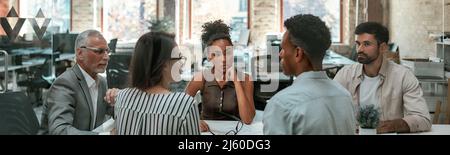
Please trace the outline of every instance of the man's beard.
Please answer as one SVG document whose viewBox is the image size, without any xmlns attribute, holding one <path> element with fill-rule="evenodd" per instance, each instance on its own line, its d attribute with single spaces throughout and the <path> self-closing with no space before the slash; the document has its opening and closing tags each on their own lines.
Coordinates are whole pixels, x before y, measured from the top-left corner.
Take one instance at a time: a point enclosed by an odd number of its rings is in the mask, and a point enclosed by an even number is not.
<svg viewBox="0 0 450 155">
<path fill-rule="evenodd" d="M 371 64 L 372 63 L 378 58 L 379 54 L 379 52 L 378 52 L 376 57 L 372 58 L 367 55 L 368 54 L 362 53 L 358 53 L 358 57 L 357 59 L 359 63 L 367 65 L 367 64 Z"/>
</svg>

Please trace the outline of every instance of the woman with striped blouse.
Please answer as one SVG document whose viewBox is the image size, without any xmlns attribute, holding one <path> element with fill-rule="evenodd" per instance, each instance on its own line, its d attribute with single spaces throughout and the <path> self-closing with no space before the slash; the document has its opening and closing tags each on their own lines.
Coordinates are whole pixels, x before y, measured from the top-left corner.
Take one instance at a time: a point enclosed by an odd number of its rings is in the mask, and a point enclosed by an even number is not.
<svg viewBox="0 0 450 155">
<path fill-rule="evenodd" d="M 194 100 L 192 97 L 184 93 L 173 93 L 169 91 L 170 82 L 174 82 L 174 78 L 171 72 L 180 70 L 184 59 L 181 55 L 174 40 L 174 36 L 166 33 L 158 32 L 149 32 L 141 37 L 137 42 L 130 66 L 131 76 L 131 88 L 120 90 L 117 96 L 115 103 L 116 133 L 120 135 L 200 135 L 199 124 L 199 112 Z"/>
</svg>

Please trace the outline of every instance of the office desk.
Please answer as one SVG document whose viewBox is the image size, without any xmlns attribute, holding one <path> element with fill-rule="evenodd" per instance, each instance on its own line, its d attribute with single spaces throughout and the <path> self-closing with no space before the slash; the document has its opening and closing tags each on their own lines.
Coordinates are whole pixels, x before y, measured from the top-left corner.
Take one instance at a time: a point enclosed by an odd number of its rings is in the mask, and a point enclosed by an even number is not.
<svg viewBox="0 0 450 155">
<path fill-rule="evenodd" d="M 403 134 L 398 134 L 401 135 L 450 135 L 450 125 L 433 125 L 432 128 L 432 130 L 428 132 L 415 133 Z"/>
<path fill-rule="evenodd" d="M 255 80 L 256 78 L 256 81 L 264 82 L 268 82 L 273 79 L 275 79 L 279 81 L 290 81 L 292 80 L 291 77 L 287 76 L 282 72 L 277 72 L 273 73 L 261 73 L 254 78 Z"/>
<path fill-rule="evenodd" d="M 45 63 L 46 58 L 33 58 L 22 62 L 22 65 L 16 65 L 8 66 L 8 71 L 13 71 L 15 70 L 27 68 L 35 66 L 42 65 Z M 58 62 L 60 61 L 67 60 L 71 61 L 75 58 L 75 54 L 61 54 L 60 57 L 55 59 L 57 63 Z M 5 70 L 4 65 L 3 67 L 3 63 L 0 67 L 0 73 L 4 72 Z"/>
<path fill-rule="evenodd" d="M 411 133 L 395 133 L 381 134 L 377 134 L 380 135 L 450 135 L 450 125 L 432 125 L 432 127 L 431 131 L 427 132 Z M 367 131 L 369 129 L 360 129 L 362 130 L 366 130 L 366 131 L 361 131 L 364 133 L 368 133 Z M 362 135 L 377 135 L 375 134 L 359 134 Z"/>
<path fill-rule="evenodd" d="M 34 58 L 36 59 L 32 59 L 22 62 L 22 65 L 18 65 L 8 66 L 8 71 L 14 71 L 16 70 L 30 67 L 44 64 L 45 60 L 45 58 Z M 2 73 L 6 70 L 5 69 L 3 65 L 1 66 L 0 67 L 0 73 Z"/>
<path fill-rule="evenodd" d="M 242 128 L 238 133 L 238 135 L 263 135 L 263 125 L 262 121 L 263 115 L 263 111 L 261 111 L 257 110 L 256 113 L 255 117 L 252 123 L 253 124 L 247 125 L 244 124 Z M 223 121 L 209 120 L 205 120 L 209 127 L 211 132 L 212 132 L 217 135 L 224 135 L 228 132 L 232 130 L 235 130 L 236 124 L 237 126 L 238 121 Z M 209 132 L 203 132 L 200 134 L 205 135 L 213 135 Z"/>
<path fill-rule="evenodd" d="M 344 56 L 339 54 L 332 51 L 327 51 L 326 55 L 325 55 L 322 63 L 323 65 L 323 69 L 326 69 L 336 67 L 340 67 L 357 63 L 357 62 L 354 61 Z M 269 55 L 258 55 L 249 60 L 252 60 L 251 65 L 250 64 L 252 71 L 254 75 L 256 73 L 253 71 L 262 72 L 267 72 L 270 68 L 272 62 L 266 62 L 269 61 L 274 61 L 271 59 L 275 57 L 273 56 Z M 277 59 L 279 57 L 277 56 L 276 56 Z M 260 61 L 262 62 L 257 62 Z"/>
<path fill-rule="evenodd" d="M 45 63 L 46 58 L 42 57 L 37 57 L 22 62 L 22 65 L 16 65 L 8 66 L 8 71 L 11 72 L 12 72 L 11 76 L 11 83 L 13 84 L 12 89 L 13 90 L 15 90 L 17 87 L 17 76 L 16 70 L 22 69 L 26 69 L 32 67 L 42 65 Z M 65 54 L 60 54 L 59 58 L 56 58 L 55 61 L 57 62 L 66 60 L 71 61 L 73 61 L 75 57 L 75 54 L 63 53 Z M 5 72 L 5 68 L 3 65 L 5 64 L 1 64 L 0 67 L 0 74 L 2 74 Z M 4 86 L 2 85 L 4 81 L 0 80 L 0 85 L 2 88 L 6 86 Z M 47 52 L 48 54 L 48 51 L 45 51 L 41 53 L 43 53 Z M 6 81 L 9 82 L 9 81 L 10 80 Z"/>
<path fill-rule="evenodd" d="M 346 57 L 332 51 L 327 51 L 327 53 L 324 58 L 323 63 L 323 68 L 325 69 L 334 67 L 339 66 L 351 65 L 356 63 L 356 62 Z"/>
<path fill-rule="evenodd" d="M 262 121 L 264 112 L 262 111 L 258 111 L 257 109 L 256 114 L 253 123 L 249 125 L 243 125 L 242 129 L 238 133 L 238 135 L 263 135 L 263 123 Z M 232 130 L 235 130 L 236 124 L 239 122 L 235 121 L 220 121 L 206 120 L 206 122 L 209 126 L 210 130 L 217 135 L 224 135 L 228 132 Z M 450 135 L 450 125 L 432 125 L 432 130 L 428 132 L 427 132 L 400 134 L 392 133 L 394 134 L 380 134 L 383 135 Z M 211 133 L 207 132 L 203 132 L 200 134 L 205 135 L 211 135 Z M 367 133 L 367 131 L 363 131 L 361 132 Z M 363 130 L 368 130 L 366 129 L 360 129 Z"/>
<path fill-rule="evenodd" d="M 65 53 L 61 54 L 60 54 L 59 58 L 56 59 L 57 62 L 60 61 L 66 60 L 73 61 L 75 57 L 75 54 Z"/>
</svg>

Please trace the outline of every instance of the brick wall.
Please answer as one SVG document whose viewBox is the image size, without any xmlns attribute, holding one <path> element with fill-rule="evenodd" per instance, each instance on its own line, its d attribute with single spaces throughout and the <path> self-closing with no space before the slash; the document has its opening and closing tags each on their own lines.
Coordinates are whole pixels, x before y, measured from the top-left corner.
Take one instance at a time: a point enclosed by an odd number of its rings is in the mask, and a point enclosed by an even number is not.
<svg viewBox="0 0 450 155">
<path fill-rule="evenodd" d="M 88 29 L 92 29 L 93 27 L 94 12 L 93 5 L 93 0 L 76 0 L 72 2 L 72 32 L 81 32 Z"/>
<path fill-rule="evenodd" d="M 265 38 L 266 33 L 271 32 L 280 32 L 280 10 L 279 12 L 280 4 L 280 0 L 253 0 L 251 4 L 251 9 L 252 7 L 253 12 L 251 12 L 251 24 L 252 22 L 251 29 L 251 43 L 254 43 L 255 45 L 263 47 L 266 46 L 266 36 Z"/>
<path fill-rule="evenodd" d="M 398 43 L 400 48 L 400 54 L 402 58 L 426 58 L 436 55 L 434 40 L 429 37 L 430 33 L 442 32 L 444 22 L 443 21 L 443 16 L 445 12 L 445 31 L 450 31 L 450 11 L 450 7 L 446 6 L 447 11 L 443 12 L 443 4 L 441 0 L 391 0 L 391 11 L 390 26 L 392 41 Z M 450 0 L 445 0 L 446 4 L 450 3 Z"/>
<path fill-rule="evenodd" d="M 343 39 L 341 44 L 333 44 L 330 48 L 330 50 L 332 50 L 338 53 L 348 57 L 351 55 L 351 49 L 353 45 L 355 36 L 354 38 L 353 32 L 356 26 L 356 20 L 355 20 L 357 15 L 356 8 L 356 0 L 343 0 L 343 11 L 342 28 Z"/>
</svg>

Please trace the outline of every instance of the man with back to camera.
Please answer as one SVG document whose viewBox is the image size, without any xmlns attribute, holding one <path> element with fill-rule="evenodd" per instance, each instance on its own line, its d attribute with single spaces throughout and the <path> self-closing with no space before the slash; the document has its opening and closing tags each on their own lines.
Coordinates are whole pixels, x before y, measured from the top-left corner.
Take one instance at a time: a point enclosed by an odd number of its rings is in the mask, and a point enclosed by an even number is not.
<svg viewBox="0 0 450 155">
<path fill-rule="evenodd" d="M 271 98 L 265 110 L 263 119 L 264 129 L 264 134 L 268 135 L 354 135 L 356 132 L 356 123 L 354 113 L 354 109 L 350 94 L 347 90 L 338 83 L 328 78 L 326 73 L 322 69 L 322 62 L 327 49 L 330 47 L 331 43 L 330 31 L 322 20 L 315 16 L 311 15 L 297 15 L 285 21 L 285 26 L 287 29 L 283 37 L 282 44 L 282 50 L 280 54 L 281 62 L 284 74 L 297 77 L 293 84 L 281 91 Z"/>
<path fill-rule="evenodd" d="M 77 64 L 73 67 L 65 72 L 55 80 L 50 89 L 44 106 L 41 129 L 39 134 L 64 135 L 94 135 L 99 133 L 91 131 L 101 125 L 105 120 L 105 114 L 113 115 L 113 107 L 109 106 L 103 99 L 106 93 L 107 87 L 106 79 L 98 74 L 105 72 L 109 58 L 109 49 L 106 41 L 100 32 L 93 30 L 88 30 L 79 34 L 75 42 L 76 60 Z M 108 133 L 100 133 L 102 134 L 110 134 Z"/>
<path fill-rule="evenodd" d="M 377 133 L 387 133 L 396 132 L 403 133 L 427 131 L 431 130 L 431 121 L 428 108 L 421 88 L 417 79 L 411 71 L 405 67 L 388 60 L 383 55 L 388 48 L 389 36 L 389 32 L 387 28 L 379 23 L 371 22 L 359 24 L 355 31 L 359 65 L 357 64 L 345 67 L 339 71 L 334 80 L 343 85 L 352 95 L 354 104 L 361 107 L 369 105 L 373 105 L 381 110 L 380 121 L 379 125 L 377 129 Z"/>
</svg>

